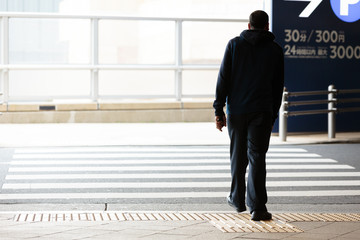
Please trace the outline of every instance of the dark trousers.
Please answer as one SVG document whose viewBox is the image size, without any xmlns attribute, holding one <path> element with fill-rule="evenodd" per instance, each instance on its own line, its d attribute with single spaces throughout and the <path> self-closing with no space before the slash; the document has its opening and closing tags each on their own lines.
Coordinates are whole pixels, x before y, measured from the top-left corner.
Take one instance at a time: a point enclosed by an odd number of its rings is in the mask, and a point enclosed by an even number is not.
<svg viewBox="0 0 360 240">
<path fill-rule="evenodd" d="M 269 146 L 269 142 L 272 128 L 272 118 L 270 112 L 255 112 L 257 113 L 252 113 L 236 115 L 228 115 L 228 131 L 231 142 L 230 149 L 231 171 L 232 180 L 231 187 L 230 197 L 236 206 L 239 208 L 245 207 L 245 191 L 246 193 L 246 204 L 249 208 L 251 212 L 255 210 L 262 211 L 267 210 L 265 205 L 267 202 L 266 179 L 266 165 L 265 160 L 267 151 Z M 247 187 L 246 188 L 245 179 L 246 169 L 249 164 Z"/>
</svg>

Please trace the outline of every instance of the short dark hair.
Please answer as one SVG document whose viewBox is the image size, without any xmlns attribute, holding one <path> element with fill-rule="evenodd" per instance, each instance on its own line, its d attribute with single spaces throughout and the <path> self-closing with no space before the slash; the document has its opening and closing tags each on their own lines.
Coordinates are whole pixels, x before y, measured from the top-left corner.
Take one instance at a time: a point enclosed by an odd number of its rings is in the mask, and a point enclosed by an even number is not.
<svg viewBox="0 0 360 240">
<path fill-rule="evenodd" d="M 264 29 L 267 25 L 269 21 L 269 18 L 267 13 L 261 10 L 257 10 L 252 13 L 251 14 L 249 18 L 250 25 L 255 29 Z"/>
</svg>

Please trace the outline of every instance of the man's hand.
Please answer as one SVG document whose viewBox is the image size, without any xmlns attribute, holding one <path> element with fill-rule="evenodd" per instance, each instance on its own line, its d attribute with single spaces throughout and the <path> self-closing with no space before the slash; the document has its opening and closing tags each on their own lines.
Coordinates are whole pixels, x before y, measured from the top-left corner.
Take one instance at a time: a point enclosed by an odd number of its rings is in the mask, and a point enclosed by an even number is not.
<svg viewBox="0 0 360 240">
<path fill-rule="evenodd" d="M 220 130 L 221 132 L 222 130 L 223 129 L 221 128 L 226 127 L 226 116 L 224 115 L 222 116 L 216 116 L 215 118 L 216 128 Z"/>
</svg>

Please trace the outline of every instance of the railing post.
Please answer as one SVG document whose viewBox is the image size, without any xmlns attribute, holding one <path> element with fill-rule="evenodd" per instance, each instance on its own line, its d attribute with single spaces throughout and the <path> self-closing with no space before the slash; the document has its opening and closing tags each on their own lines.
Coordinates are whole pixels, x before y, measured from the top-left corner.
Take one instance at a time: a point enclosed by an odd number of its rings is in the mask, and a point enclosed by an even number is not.
<svg viewBox="0 0 360 240">
<path fill-rule="evenodd" d="M 1 47 L 0 45 L 1 51 L 1 63 L 6 67 L 2 69 L 1 75 L 2 73 L 2 83 L 1 90 L 3 95 L 2 96 L 2 102 L 7 105 L 9 98 L 9 74 L 7 66 L 9 63 L 9 18 L 4 16 L 3 16 L 1 20 Z"/>
<path fill-rule="evenodd" d="M 337 114 L 334 112 L 335 108 L 335 104 L 334 100 L 336 100 L 335 97 L 335 92 L 334 94 L 335 86 L 333 85 L 329 85 L 328 90 L 329 91 L 328 96 L 328 111 L 329 109 L 328 116 L 328 138 L 331 139 L 335 138 L 336 124 L 335 114 Z"/>
<path fill-rule="evenodd" d="M 176 23 L 175 28 L 176 32 L 175 33 L 175 62 L 176 66 L 175 75 L 175 96 L 177 101 L 181 101 L 182 95 L 182 68 L 181 70 L 182 62 L 182 20 L 176 20 L 175 25 Z"/>
<path fill-rule="evenodd" d="M 99 75 L 97 67 L 98 63 L 98 56 L 99 56 L 98 52 L 98 48 L 99 26 L 98 27 L 99 19 L 97 18 L 91 18 L 91 63 L 92 67 L 91 72 L 91 87 L 90 85 L 91 93 L 91 97 L 94 102 L 98 102 L 99 94 Z"/>
<path fill-rule="evenodd" d="M 284 87 L 282 102 L 279 113 L 279 136 L 281 141 L 285 142 L 287 137 L 287 107 L 288 93 L 286 88 Z"/>
</svg>

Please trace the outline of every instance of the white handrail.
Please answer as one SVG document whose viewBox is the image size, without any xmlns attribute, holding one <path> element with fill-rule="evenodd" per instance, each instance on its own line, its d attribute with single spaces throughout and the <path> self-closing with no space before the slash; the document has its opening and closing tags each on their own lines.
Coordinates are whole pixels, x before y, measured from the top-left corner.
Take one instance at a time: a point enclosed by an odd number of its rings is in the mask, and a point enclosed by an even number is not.
<svg viewBox="0 0 360 240">
<path fill-rule="evenodd" d="M 49 13 L 32 13 L 26 12 L 28 13 L 10 12 L 0 12 L 0 17 L 29 18 L 49 18 L 62 19 L 66 18 L 71 19 L 100 19 L 123 20 L 143 20 L 166 21 L 188 21 L 195 22 L 193 21 L 202 22 L 242 22 L 247 23 L 248 19 L 212 18 L 194 18 L 184 17 L 186 18 L 178 17 L 161 17 L 141 16 L 137 16 L 115 15 L 104 15 L 86 14 L 88 15 L 80 14 L 71 14 Z"/>
<path fill-rule="evenodd" d="M 90 97 L 93 101 L 97 101 L 100 96 L 99 89 L 98 70 L 171 70 L 175 72 L 175 91 L 172 97 L 178 100 L 187 96 L 182 93 L 182 70 L 219 70 L 219 64 L 184 64 L 182 61 L 182 26 L 183 22 L 222 22 L 247 23 L 248 19 L 207 18 L 173 17 L 130 16 L 118 15 L 74 14 L 46 13 L 0 12 L 0 18 L 2 26 L 1 31 L 1 55 L 0 72 L 2 75 L 2 91 L 4 92 L 3 99 L 6 104 L 9 100 L 9 75 L 8 71 L 15 70 L 87 70 L 91 71 L 91 80 L 90 82 L 91 96 L 86 96 L 86 98 Z M 50 19 L 88 19 L 91 27 L 91 33 L 90 37 L 91 47 L 91 51 L 89 64 L 17 64 L 9 63 L 9 18 L 27 18 Z M 98 59 L 98 37 L 99 33 L 98 28 L 98 24 L 99 20 L 123 20 L 146 21 L 172 21 L 175 25 L 175 54 L 174 63 L 170 64 L 99 64 Z M 24 101 L 36 99 L 36 97 L 23 96 L 12 96 L 10 100 L 17 101 L 23 99 Z M 210 95 L 197 94 L 199 95 L 190 95 L 193 97 L 202 97 Z M 39 101 L 52 96 L 41 97 L 39 96 Z M 153 96 L 156 97 L 170 97 L 167 95 Z M 77 98 L 81 98 L 84 96 L 74 96 Z M 64 95 L 60 98 L 66 98 Z"/>
</svg>

